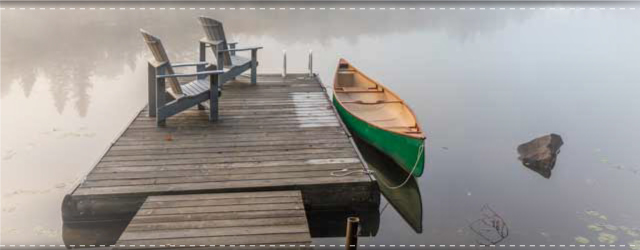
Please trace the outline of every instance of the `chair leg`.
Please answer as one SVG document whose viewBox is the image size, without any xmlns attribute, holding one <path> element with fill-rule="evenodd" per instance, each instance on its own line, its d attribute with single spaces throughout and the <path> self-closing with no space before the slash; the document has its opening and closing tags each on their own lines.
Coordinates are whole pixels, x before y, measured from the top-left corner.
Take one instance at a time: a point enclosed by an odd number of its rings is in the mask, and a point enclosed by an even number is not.
<svg viewBox="0 0 640 250">
<path fill-rule="evenodd" d="M 166 122 L 167 116 L 165 112 L 162 111 L 164 110 L 158 109 L 157 108 L 156 119 L 156 124 L 159 128 L 160 127 L 166 126 Z"/>
<path fill-rule="evenodd" d="M 218 80 L 218 75 L 211 75 L 210 78 L 210 89 L 209 94 L 210 92 L 209 101 L 210 110 L 209 115 L 209 121 L 213 122 L 218 120 L 218 97 L 219 93 L 218 88 L 219 85 Z"/>
<path fill-rule="evenodd" d="M 166 121 L 166 114 L 161 108 L 165 107 L 166 102 L 165 81 L 164 77 L 159 79 L 156 79 L 156 91 L 155 95 L 156 103 L 155 110 L 156 108 L 156 120 L 157 126 L 165 126 L 166 124 L 165 119 Z"/>
<path fill-rule="evenodd" d="M 251 84 L 256 84 L 257 82 L 257 50 L 252 50 L 251 65 Z"/>
<path fill-rule="evenodd" d="M 251 84 L 256 84 L 257 82 L 257 72 L 256 67 L 252 66 L 251 71 Z"/>
</svg>

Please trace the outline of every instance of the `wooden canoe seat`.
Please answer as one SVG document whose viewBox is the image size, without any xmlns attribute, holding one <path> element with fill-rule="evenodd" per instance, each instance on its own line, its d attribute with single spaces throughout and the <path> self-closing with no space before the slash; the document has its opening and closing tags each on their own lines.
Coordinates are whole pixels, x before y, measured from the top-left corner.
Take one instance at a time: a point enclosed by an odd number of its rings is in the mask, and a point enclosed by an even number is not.
<svg viewBox="0 0 640 250">
<path fill-rule="evenodd" d="M 338 74 L 355 74 L 356 71 L 351 69 L 340 69 L 338 72 Z"/>
<path fill-rule="evenodd" d="M 371 88 L 353 87 L 339 87 L 334 90 L 338 93 L 380 93 L 384 92 L 384 89 L 380 89 L 376 87 Z"/>
</svg>

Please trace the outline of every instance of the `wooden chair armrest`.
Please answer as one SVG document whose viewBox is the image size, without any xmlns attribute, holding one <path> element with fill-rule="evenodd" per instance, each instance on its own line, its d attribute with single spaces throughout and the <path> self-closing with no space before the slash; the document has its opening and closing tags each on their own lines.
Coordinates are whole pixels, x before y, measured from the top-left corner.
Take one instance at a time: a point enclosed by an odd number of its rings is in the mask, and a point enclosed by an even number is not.
<svg viewBox="0 0 640 250">
<path fill-rule="evenodd" d="M 260 46 L 261 47 L 250 47 L 240 48 L 230 49 L 222 50 L 218 50 L 219 53 L 222 52 L 240 51 L 256 50 L 264 48 Z"/>
<path fill-rule="evenodd" d="M 206 38 L 203 38 L 199 41 L 206 44 L 213 45 L 217 46 L 223 43 L 223 41 L 221 40 L 210 40 Z"/>
<path fill-rule="evenodd" d="M 163 67 L 167 65 L 168 65 L 168 61 L 162 61 L 162 62 L 151 59 L 151 60 L 148 61 L 148 62 L 152 67 L 157 68 Z"/>
<path fill-rule="evenodd" d="M 212 70 L 210 71 L 203 71 L 192 73 L 171 74 L 162 75 L 158 75 L 155 77 L 161 79 L 159 78 L 178 77 L 176 78 L 183 77 L 190 77 L 204 75 L 217 75 L 222 74 L 225 72 L 222 70 Z"/>
<path fill-rule="evenodd" d="M 179 67 L 196 66 L 206 65 L 209 63 L 207 62 L 190 62 L 188 63 L 181 63 L 171 64 L 172 67 Z"/>
</svg>

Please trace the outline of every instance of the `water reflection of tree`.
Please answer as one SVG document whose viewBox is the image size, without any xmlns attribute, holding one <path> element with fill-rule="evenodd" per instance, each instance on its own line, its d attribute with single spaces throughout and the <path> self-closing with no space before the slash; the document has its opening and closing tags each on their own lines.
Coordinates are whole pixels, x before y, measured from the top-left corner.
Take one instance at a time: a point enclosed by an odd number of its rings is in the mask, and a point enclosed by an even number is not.
<svg viewBox="0 0 640 250">
<path fill-rule="evenodd" d="M 2 38 L 2 73 L 0 89 L 4 97 L 11 92 L 14 84 L 19 85 L 27 97 L 31 94 L 38 75 L 50 80 L 50 89 L 57 111 L 62 113 L 69 99 L 75 100 L 75 109 L 81 117 L 86 115 L 90 101 L 90 90 L 94 87 L 91 77 L 98 76 L 110 79 L 121 74 L 126 66 L 134 70 L 136 58 L 145 51 L 137 29 L 143 27 L 164 39 L 173 58 L 195 58 L 196 41 L 203 33 L 194 17 L 201 15 L 206 15 L 222 20 L 228 30 L 235 35 L 244 35 L 256 37 L 268 36 L 284 44 L 317 42 L 323 44 L 340 37 L 354 44 L 361 35 L 377 36 L 418 31 L 443 31 L 462 42 L 472 39 L 477 35 L 502 29 L 511 21 L 520 21 L 529 17 L 532 12 L 456 12 L 438 11 L 430 12 L 408 11 L 385 12 L 355 11 L 348 12 L 332 11 L 254 11 L 250 12 L 230 11 L 39 11 L 37 19 L 22 14 L 35 12 L 4 12 L 1 18 Z M 406 41 L 418 47 L 420 41 Z"/>
</svg>

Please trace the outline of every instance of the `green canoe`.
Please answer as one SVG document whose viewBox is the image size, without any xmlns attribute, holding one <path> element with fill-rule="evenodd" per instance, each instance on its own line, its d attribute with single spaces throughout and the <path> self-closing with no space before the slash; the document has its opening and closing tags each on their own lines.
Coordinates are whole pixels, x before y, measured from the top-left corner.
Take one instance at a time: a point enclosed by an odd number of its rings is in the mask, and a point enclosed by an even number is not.
<svg viewBox="0 0 640 250">
<path fill-rule="evenodd" d="M 424 145 L 425 136 L 412 111 L 395 93 L 363 74 L 344 59 L 340 59 L 333 85 L 334 91 L 333 102 L 345 125 L 358 137 L 387 155 L 406 171 L 417 177 L 423 175 L 425 152 Z"/>
</svg>

